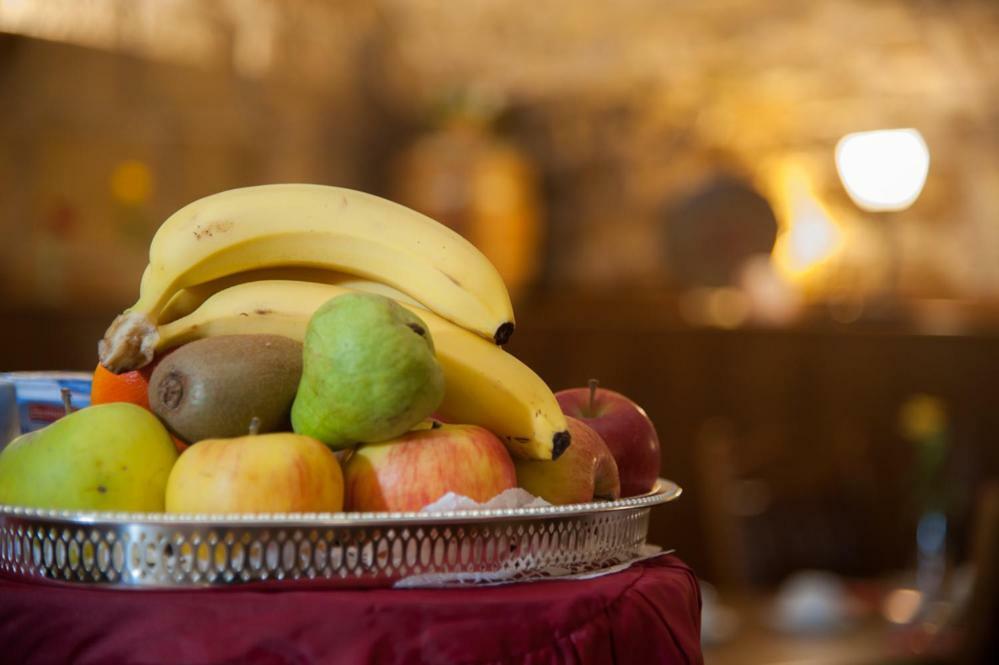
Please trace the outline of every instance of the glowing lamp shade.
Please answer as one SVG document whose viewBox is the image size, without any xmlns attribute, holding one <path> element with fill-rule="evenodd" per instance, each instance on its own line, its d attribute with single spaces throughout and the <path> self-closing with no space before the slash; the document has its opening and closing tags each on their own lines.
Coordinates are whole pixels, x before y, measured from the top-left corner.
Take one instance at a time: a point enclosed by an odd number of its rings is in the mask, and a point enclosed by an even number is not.
<svg viewBox="0 0 999 665">
<path fill-rule="evenodd" d="M 837 143 L 835 155 L 837 168 L 841 180 L 850 197 L 860 208 L 870 211 L 896 211 L 906 209 L 917 199 L 923 188 L 928 172 L 930 158 L 928 147 L 921 134 L 916 129 L 892 129 L 853 133 L 845 136 Z"/>
</svg>

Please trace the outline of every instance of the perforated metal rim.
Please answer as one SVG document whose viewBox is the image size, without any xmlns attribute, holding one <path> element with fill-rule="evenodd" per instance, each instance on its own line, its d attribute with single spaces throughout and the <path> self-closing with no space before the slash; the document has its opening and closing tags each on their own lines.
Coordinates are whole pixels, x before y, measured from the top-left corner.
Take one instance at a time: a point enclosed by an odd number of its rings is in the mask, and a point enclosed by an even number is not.
<svg viewBox="0 0 999 665">
<path fill-rule="evenodd" d="M 49 522 L 55 521 L 78 525 L 108 525 L 119 526 L 136 524 L 151 525 L 192 524 L 200 525 L 235 526 L 252 524 L 264 526 L 382 526 L 421 523 L 453 523 L 535 518 L 540 519 L 565 515 L 595 513 L 649 507 L 674 500 L 682 494 L 682 488 L 672 481 L 660 478 L 651 492 L 641 495 L 617 500 L 535 508 L 468 510 L 436 512 L 362 512 L 340 513 L 270 513 L 224 514 L 180 514 L 50 510 L 20 507 L 0 504 L 0 522 L 5 517 L 15 517 L 24 520 L 40 519 Z"/>
<path fill-rule="evenodd" d="M 414 513 L 305 514 L 216 516 L 109 513 L 82 513 L 11 508 L 0 509 L 0 574 L 74 585 L 134 589 L 198 588 L 250 584 L 338 587 L 384 586 L 402 580 L 450 578 L 473 584 L 548 578 L 591 572 L 631 560 L 644 546 L 651 506 L 675 499 L 682 490 L 670 481 L 660 480 L 652 493 L 623 500 L 547 508 Z"/>
</svg>

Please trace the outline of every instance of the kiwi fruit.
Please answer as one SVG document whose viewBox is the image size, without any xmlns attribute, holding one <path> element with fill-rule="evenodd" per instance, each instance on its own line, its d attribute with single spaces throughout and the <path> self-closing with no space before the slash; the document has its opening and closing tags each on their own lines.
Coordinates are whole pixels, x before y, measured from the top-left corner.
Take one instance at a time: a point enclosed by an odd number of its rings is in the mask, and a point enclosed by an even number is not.
<svg viewBox="0 0 999 665">
<path fill-rule="evenodd" d="M 226 438 L 245 435 L 252 417 L 260 420 L 260 432 L 290 431 L 290 412 L 302 374 L 302 343 L 281 336 L 255 335 L 230 335 L 204 338 L 181 346 L 162 359 L 151 375 L 148 389 L 150 406 L 172 432 L 187 442 L 193 443 L 210 438 Z"/>
</svg>

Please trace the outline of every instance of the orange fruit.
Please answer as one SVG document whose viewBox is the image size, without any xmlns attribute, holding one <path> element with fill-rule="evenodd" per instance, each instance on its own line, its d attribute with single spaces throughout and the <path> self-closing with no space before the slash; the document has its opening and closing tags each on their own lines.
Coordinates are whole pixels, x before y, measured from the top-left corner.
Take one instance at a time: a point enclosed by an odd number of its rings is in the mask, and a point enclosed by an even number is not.
<svg viewBox="0 0 999 665">
<path fill-rule="evenodd" d="M 91 403 L 96 405 L 114 402 L 127 402 L 149 409 L 148 390 L 148 384 L 152 369 L 151 367 L 119 374 L 115 374 L 98 364 L 94 372 L 91 391 Z"/>
<path fill-rule="evenodd" d="M 141 369 L 119 374 L 114 374 L 98 363 L 93 375 L 91 393 L 91 403 L 95 405 L 114 402 L 128 402 L 149 409 L 148 390 L 149 379 L 159 359 Z M 178 452 L 182 452 L 190 445 L 170 433 Z"/>
</svg>

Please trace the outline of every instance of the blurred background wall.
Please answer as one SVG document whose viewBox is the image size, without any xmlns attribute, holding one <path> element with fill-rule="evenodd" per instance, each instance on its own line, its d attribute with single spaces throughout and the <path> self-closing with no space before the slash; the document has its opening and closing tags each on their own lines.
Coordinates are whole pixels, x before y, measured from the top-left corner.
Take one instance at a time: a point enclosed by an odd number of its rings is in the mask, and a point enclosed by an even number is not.
<svg viewBox="0 0 999 665">
<path fill-rule="evenodd" d="M 511 347 L 558 390 L 596 377 L 647 407 L 663 438 L 663 473 L 689 488 L 683 500 L 655 516 L 654 539 L 677 549 L 705 578 L 735 585 L 772 583 L 801 568 L 820 567 L 852 575 L 876 575 L 912 564 L 914 524 L 927 505 L 921 486 L 947 485 L 953 558 L 965 558 L 978 488 L 997 473 L 999 344 L 999 4 L 983 1 L 742 0 L 590 2 L 224 1 L 6 0 L 0 4 L 0 294 L 0 366 L 4 369 L 88 369 L 95 364 L 95 343 L 112 316 L 134 300 L 149 240 L 162 219 L 195 198 L 232 187 L 282 181 L 307 181 L 355 187 L 388 196 L 436 216 L 476 242 L 498 265 L 516 295 L 519 328 Z M 886 211 L 850 195 L 843 184 L 864 168 L 836 162 L 837 145 L 848 133 L 914 127 L 920 138 L 876 168 L 873 176 L 915 180 L 916 199 Z M 925 185 L 914 165 L 929 156 Z"/>
<path fill-rule="evenodd" d="M 696 4 L 632 0 L 611 11 L 595 3 L 553 2 L 540 7 L 487 0 L 457 9 L 445 2 L 92 1 L 5 2 L 2 12 L 3 141 L 4 259 L 6 298 L 63 307 L 82 298 L 117 305 L 128 302 L 148 238 L 159 222 L 184 202 L 227 187 L 279 180 L 338 182 L 398 196 L 412 179 L 433 180 L 436 207 L 460 207 L 476 197 L 506 202 L 526 182 L 540 201 L 533 286 L 554 289 L 672 288 L 737 278 L 716 264 L 778 237 L 774 260 L 780 276 L 814 299 L 849 303 L 839 318 L 855 319 L 856 302 L 886 289 L 888 253 L 901 255 L 897 288 L 914 298 L 999 298 L 999 237 L 990 205 L 999 188 L 996 161 L 997 59 L 993 2 L 711 1 Z M 850 202 L 834 169 L 833 147 L 849 131 L 913 126 L 931 147 L 932 170 L 917 203 L 901 217 L 865 213 Z M 776 217 L 760 224 L 693 232 L 684 220 L 713 213 L 687 205 L 703 192 L 743 186 L 761 193 Z M 495 166 L 474 195 L 459 181 L 467 169 L 437 174 L 476 152 Z M 72 266 L 60 276 L 45 268 L 62 252 Z M 112 255 L 121 272 L 90 270 Z"/>
</svg>

